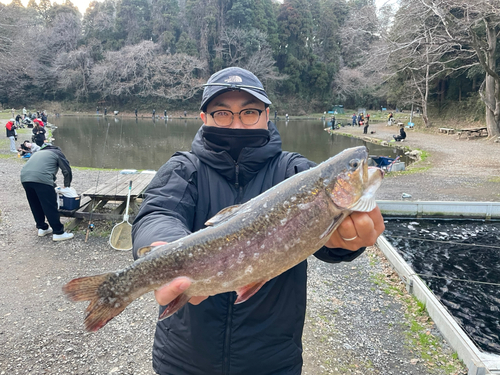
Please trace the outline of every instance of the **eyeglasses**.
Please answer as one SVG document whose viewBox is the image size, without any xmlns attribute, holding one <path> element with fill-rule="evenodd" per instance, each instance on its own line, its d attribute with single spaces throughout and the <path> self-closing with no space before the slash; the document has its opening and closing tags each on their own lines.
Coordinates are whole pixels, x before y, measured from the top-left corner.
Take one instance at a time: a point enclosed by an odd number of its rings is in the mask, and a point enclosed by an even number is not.
<svg viewBox="0 0 500 375">
<path fill-rule="evenodd" d="M 261 113 L 265 111 L 264 110 L 250 108 L 241 110 L 238 114 L 240 120 L 242 124 L 249 126 L 256 124 L 259 121 Z M 212 117 L 217 125 L 221 127 L 227 127 L 231 125 L 234 119 L 235 114 L 231 111 L 227 110 L 220 110 L 209 113 Z"/>
</svg>

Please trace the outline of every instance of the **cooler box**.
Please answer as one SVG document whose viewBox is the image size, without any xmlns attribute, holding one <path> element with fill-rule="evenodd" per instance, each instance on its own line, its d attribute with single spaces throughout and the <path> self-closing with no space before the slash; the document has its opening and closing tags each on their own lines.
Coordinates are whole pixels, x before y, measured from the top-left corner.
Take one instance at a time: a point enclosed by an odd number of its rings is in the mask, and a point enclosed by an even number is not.
<svg viewBox="0 0 500 375">
<path fill-rule="evenodd" d="M 71 198 L 60 195 L 59 198 L 59 208 L 64 210 L 68 210 L 70 211 L 78 209 L 80 206 L 80 202 L 81 196 Z"/>
</svg>

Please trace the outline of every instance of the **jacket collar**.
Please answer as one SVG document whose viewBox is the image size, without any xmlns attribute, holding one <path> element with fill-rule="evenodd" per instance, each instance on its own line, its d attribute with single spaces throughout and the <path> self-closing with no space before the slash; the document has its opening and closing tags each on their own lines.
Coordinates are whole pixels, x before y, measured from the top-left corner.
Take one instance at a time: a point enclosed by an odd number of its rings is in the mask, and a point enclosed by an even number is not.
<svg viewBox="0 0 500 375">
<path fill-rule="evenodd" d="M 244 148 L 241 153 L 237 164 L 226 151 L 216 152 L 209 148 L 202 136 L 202 129 L 200 128 L 195 137 L 192 144 L 192 151 L 199 159 L 203 163 L 214 169 L 232 183 L 236 183 L 236 171 L 238 167 L 238 182 L 241 186 L 245 186 L 262 168 L 268 161 L 282 151 L 282 143 L 280 135 L 274 123 L 268 121 L 268 129 L 270 133 L 270 140 L 266 145 L 256 148 Z"/>
</svg>

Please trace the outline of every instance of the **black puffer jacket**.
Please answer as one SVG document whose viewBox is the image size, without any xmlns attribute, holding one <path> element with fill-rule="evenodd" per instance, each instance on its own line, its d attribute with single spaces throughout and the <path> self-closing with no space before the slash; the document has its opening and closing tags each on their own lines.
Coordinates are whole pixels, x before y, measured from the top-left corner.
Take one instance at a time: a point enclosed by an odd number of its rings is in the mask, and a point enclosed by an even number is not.
<svg viewBox="0 0 500 375">
<path fill-rule="evenodd" d="M 257 293 L 244 303 L 235 305 L 236 293 L 224 293 L 209 298 L 196 306 L 188 304 L 171 317 L 157 323 L 153 352 L 153 367 L 161 375 L 252 374 L 300 374 L 302 366 L 302 347 L 301 340 L 306 308 L 306 281 L 307 262 L 305 261 L 266 283 Z M 193 142 L 191 153 L 177 153 L 161 168 L 148 187 L 145 200 L 133 226 L 134 251 L 155 241 L 171 242 L 204 227 L 204 222 L 225 207 L 247 201 L 296 173 L 311 168 L 315 164 L 296 153 L 282 152 L 280 136 L 274 124 L 269 122 L 270 140 L 265 146 L 258 148 L 244 148 L 237 163 L 225 152 L 215 152 L 207 148 L 200 129 Z M 329 249 L 324 247 L 314 255 L 327 262 L 349 261 L 361 254 L 364 248 L 354 252 L 341 249 Z"/>
</svg>

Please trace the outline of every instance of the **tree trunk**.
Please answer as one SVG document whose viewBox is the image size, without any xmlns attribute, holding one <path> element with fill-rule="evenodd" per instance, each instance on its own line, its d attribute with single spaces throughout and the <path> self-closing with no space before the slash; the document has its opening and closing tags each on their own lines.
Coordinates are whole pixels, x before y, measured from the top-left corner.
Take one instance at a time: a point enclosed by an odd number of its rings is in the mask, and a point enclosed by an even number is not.
<svg viewBox="0 0 500 375">
<path fill-rule="evenodd" d="M 486 28 L 488 48 L 485 52 L 486 58 L 486 63 L 489 69 L 486 69 L 486 74 L 484 95 L 486 106 L 486 124 L 488 131 L 488 135 L 491 137 L 496 137 L 500 135 L 500 80 L 498 79 L 498 75 L 494 76 L 490 72 L 496 72 L 496 58 L 495 54 L 496 46 L 496 32 L 495 27 L 486 21 Z"/>
</svg>

